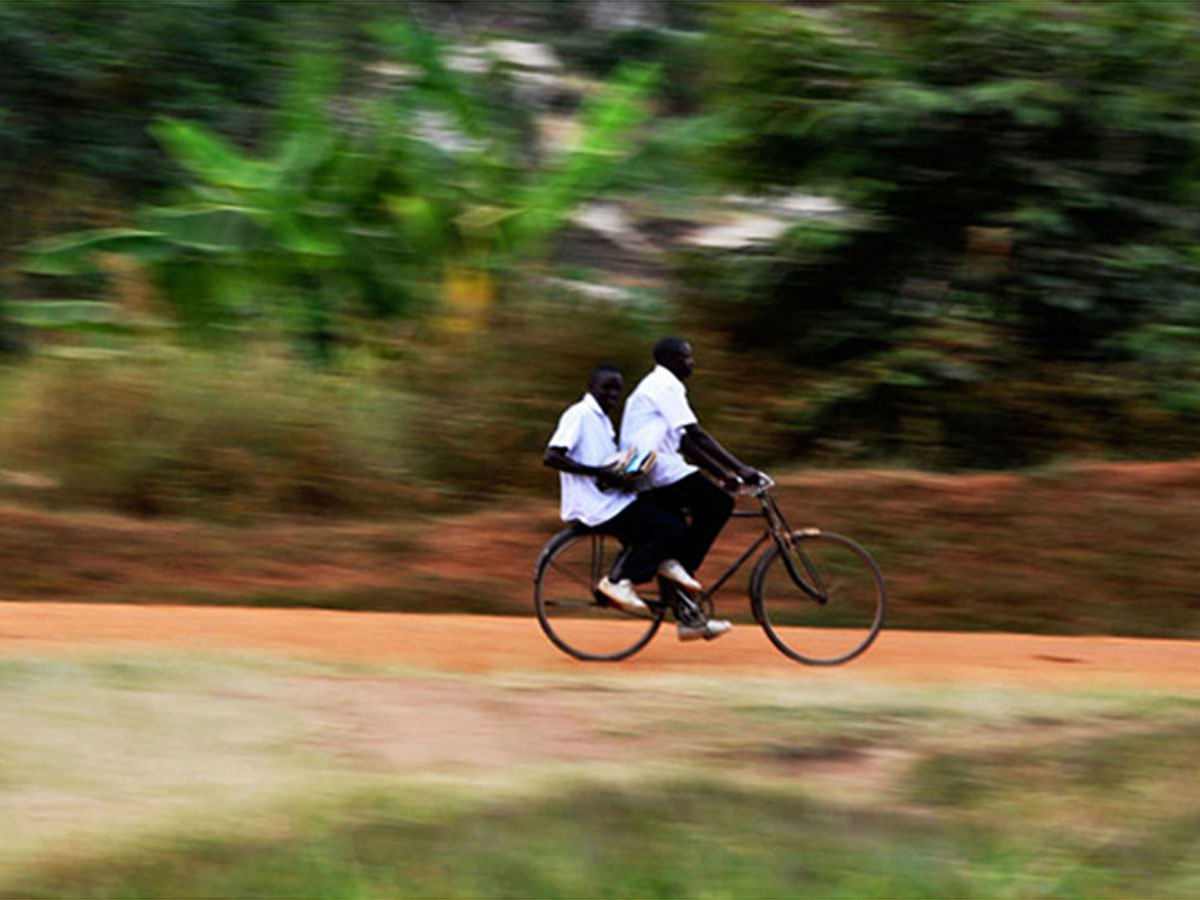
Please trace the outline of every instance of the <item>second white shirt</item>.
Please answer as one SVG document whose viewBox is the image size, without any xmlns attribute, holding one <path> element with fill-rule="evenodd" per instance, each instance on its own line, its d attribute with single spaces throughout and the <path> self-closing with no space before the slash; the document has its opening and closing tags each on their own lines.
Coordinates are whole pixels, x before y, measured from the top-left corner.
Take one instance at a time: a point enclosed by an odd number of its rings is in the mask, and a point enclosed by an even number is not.
<svg viewBox="0 0 1200 900">
<path fill-rule="evenodd" d="M 654 450 L 657 454 L 656 464 L 639 487 L 643 490 L 674 484 L 699 469 L 684 460 L 680 452 L 680 443 L 686 427 L 698 423 L 698 419 L 688 403 L 685 384 L 665 366 L 657 365 L 641 381 L 627 399 L 621 424 L 621 447 L 635 446 L 640 450 Z"/>
</svg>

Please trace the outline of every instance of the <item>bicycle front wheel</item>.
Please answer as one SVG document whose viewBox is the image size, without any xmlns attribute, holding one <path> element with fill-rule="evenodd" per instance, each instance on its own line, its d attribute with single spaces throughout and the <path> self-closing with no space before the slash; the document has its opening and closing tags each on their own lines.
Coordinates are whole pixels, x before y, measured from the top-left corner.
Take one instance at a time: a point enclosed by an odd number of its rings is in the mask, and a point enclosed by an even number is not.
<svg viewBox="0 0 1200 900">
<path fill-rule="evenodd" d="M 886 592 L 880 569 L 864 548 L 846 537 L 813 529 L 792 533 L 789 549 L 774 545 L 759 560 L 751 577 L 750 590 L 753 614 L 773 644 L 788 657 L 809 665 L 838 665 L 859 656 L 873 643 L 882 626 L 886 605 Z"/>
<path fill-rule="evenodd" d="M 567 529 L 552 539 L 543 552 L 535 574 L 535 607 L 538 620 L 546 635 L 558 648 L 577 659 L 591 661 L 614 661 L 627 658 L 643 648 L 659 629 L 665 610 L 655 603 L 648 616 L 632 615 L 619 610 L 594 589 L 600 578 L 609 574 L 622 549 L 615 537 Z"/>
</svg>

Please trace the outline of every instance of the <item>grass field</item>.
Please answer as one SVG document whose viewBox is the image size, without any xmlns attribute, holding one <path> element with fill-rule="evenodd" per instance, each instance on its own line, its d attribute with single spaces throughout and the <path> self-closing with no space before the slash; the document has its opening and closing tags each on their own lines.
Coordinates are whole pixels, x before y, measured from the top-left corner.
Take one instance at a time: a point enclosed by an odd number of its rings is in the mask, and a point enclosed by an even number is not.
<svg viewBox="0 0 1200 900">
<path fill-rule="evenodd" d="M 0 897 L 746 896 L 783 897 L 1190 897 L 1200 893 L 1200 787 L 1192 770 L 1200 733 L 1200 698 L 1188 695 L 1021 690 L 996 686 L 888 686 L 861 680 L 687 679 L 675 676 L 505 674 L 481 677 L 255 656 L 142 656 L 0 660 Z"/>
</svg>

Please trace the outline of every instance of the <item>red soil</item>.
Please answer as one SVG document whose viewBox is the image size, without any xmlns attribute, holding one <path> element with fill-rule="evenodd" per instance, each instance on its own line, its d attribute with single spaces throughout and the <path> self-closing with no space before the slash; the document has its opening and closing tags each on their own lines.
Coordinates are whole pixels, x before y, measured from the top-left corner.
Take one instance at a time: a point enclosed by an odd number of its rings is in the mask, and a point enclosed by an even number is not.
<svg viewBox="0 0 1200 900">
<path fill-rule="evenodd" d="M 942 682 L 1003 683 L 1043 687 L 1148 688 L 1200 692 L 1200 642 L 1096 637 L 1058 637 L 1011 634 L 946 633 L 886 630 L 867 654 L 844 666 L 829 669 L 804 667 L 779 655 L 756 627 L 742 626 L 717 642 L 679 644 L 667 626 L 639 656 L 618 664 L 586 664 L 567 658 L 545 639 L 533 618 L 343 612 L 336 611 L 58 603 L 0 603 L 0 655 L 126 651 L 254 651 L 327 659 L 358 660 L 457 672 L 532 671 L 635 675 L 645 673 L 686 675 L 877 681 L 894 684 Z"/>
</svg>

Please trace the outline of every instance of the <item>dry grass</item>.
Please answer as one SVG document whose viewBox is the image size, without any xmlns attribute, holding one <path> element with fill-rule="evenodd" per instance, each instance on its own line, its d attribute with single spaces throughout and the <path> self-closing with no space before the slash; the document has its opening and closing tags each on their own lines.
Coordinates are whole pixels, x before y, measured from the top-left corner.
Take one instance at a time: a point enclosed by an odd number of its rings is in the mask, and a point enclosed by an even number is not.
<svg viewBox="0 0 1200 900">
<path fill-rule="evenodd" d="M 1200 704 L 1192 697 L 888 686 L 848 679 L 835 684 L 720 678 L 495 675 L 483 678 L 255 658 L 142 657 L 64 661 L 7 660 L 0 666 L 0 813 L 9 825 L 0 872 L 0 896 L 732 896 L 1184 896 L 1196 884 L 1194 820 L 1200 797 L 1187 773 L 1188 751 L 1200 728 Z"/>
<path fill-rule="evenodd" d="M 4 372 L 0 464 L 9 475 L 0 481 L 2 493 L 52 507 L 96 508 L 143 516 L 197 516 L 220 521 L 244 522 L 279 515 L 331 514 L 362 517 L 425 499 L 405 476 L 406 459 L 396 451 L 409 414 L 405 394 L 383 387 L 381 378 L 311 372 L 299 368 L 277 348 L 269 346 L 215 356 L 163 348 L 136 358 L 35 358 L 17 371 Z"/>
</svg>

